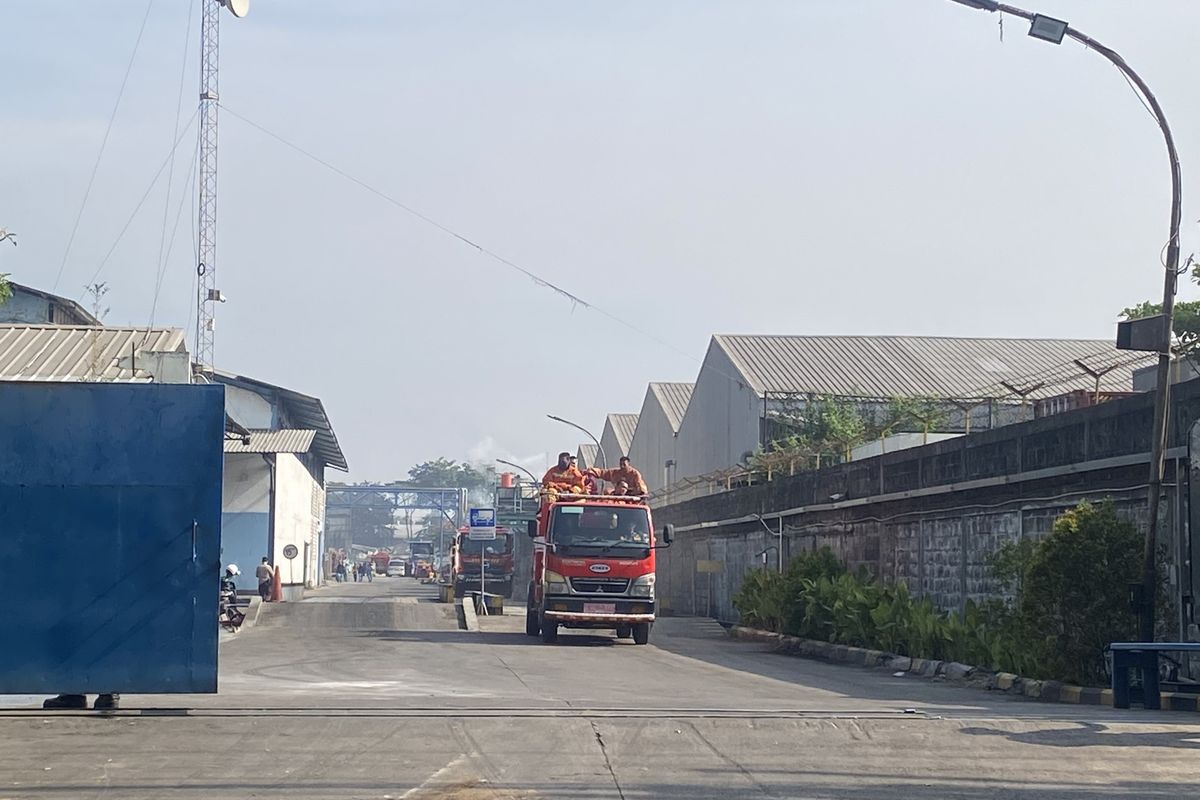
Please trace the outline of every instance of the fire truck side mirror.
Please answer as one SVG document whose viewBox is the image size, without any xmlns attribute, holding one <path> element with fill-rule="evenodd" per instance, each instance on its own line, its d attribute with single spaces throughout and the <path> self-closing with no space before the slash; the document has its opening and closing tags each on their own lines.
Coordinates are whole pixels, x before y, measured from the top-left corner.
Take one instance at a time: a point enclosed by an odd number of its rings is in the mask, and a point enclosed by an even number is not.
<svg viewBox="0 0 1200 800">
<path fill-rule="evenodd" d="M 674 526 L 668 523 L 663 526 L 662 533 L 662 540 L 664 544 L 669 546 L 671 544 L 674 537 Z"/>
<path fill-rule="evenodd" d="M 536 538 L 537 534 L 537 524 L 536 520 L 527 520 L 527 534 L 531 539 Z"/>
</svg>

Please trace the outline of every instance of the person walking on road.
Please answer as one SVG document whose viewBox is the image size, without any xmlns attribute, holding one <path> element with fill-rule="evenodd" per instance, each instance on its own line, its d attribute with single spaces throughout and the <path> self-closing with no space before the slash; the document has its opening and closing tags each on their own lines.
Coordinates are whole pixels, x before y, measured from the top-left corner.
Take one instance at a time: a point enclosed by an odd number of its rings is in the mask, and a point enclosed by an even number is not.
<svg viewBox="0 0 1200 800">
<path fill-rule="evenodd" d="M 256 568 L 256 577 L 258 581 L 258 592 L 260 597 L 263 602 L 269 601 L 272 593 L 274 576 L 274 571 L 269 562 L 268 558 L 264 556 L 261 561 L 260 565 Z"/>
</svg>

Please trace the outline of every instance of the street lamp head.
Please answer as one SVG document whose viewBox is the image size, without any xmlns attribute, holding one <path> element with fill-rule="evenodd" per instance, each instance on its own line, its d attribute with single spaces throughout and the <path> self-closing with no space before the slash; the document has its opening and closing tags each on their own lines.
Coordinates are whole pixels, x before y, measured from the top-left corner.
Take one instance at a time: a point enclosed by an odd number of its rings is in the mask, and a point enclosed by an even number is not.
<svg viewBox="0 0 1200 800">
<path fill-rule="evenodd" d="M 1034 14 L 1031 21 L 1029 36 L 1056 44 L 1061 44 L 1069 26 L 1067 22 L 1039 14 Z"/>
</svg>

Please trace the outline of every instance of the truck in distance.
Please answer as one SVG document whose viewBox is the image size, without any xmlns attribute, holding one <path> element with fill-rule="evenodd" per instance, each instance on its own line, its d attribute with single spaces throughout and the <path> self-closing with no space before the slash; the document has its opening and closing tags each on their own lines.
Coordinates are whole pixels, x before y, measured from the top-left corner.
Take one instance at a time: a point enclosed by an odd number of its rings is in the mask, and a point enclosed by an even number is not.
<svg viewBox="0 0 1200 800">
<path fill-rule="evenodd" d="M 457 532 L 452 549 L 452 576 L 455 597 L 462 597 L 473 591 L 483 591 L 508 597 L 512 597 L 514 564 L 512 533 L 504 527 L 497 528 L 495 538 L 487 540 L 471 540 L 468 527 L 463 527 Z"/>
</svg>

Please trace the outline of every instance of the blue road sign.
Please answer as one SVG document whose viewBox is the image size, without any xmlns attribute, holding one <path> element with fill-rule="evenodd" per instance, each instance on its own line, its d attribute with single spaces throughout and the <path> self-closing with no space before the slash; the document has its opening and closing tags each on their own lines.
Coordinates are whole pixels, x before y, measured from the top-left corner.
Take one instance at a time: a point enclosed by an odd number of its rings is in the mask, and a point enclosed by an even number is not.
<svg viewBox="0 0 1200 800">
<path fill-rule="evenodd" d="M 495 509 L 490 507 L 474 507 L 469 509 L 469 538 L 473 540 L 485 540 L 496 539 Z"/>
</svg>

